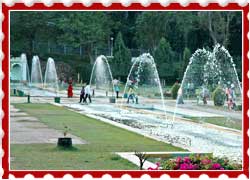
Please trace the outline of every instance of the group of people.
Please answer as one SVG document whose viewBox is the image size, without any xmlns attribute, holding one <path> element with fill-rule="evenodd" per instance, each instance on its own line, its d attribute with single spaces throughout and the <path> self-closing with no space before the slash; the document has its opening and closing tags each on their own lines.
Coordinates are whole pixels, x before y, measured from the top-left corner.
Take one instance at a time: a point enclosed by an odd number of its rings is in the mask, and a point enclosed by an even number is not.
<svg viewBox="0 0 250 180">
<path fill-rule="evenodd" d="M 91 88 L 89 84 L 85 85 L 87 86 L 83 85 L 80 93 L 80 99 L 79 103 L 87 103 L 87 99 L 88 99 L 90 104 L 92 102 L 91 98 L 92 94 L 94 97 L 94 91 L 95 90 L 91 91 Z M 73 96 L 73 87 L 72 82 L 74 81 L 70 80 L 69 79 L 67 91 L 68 97 L 68 98 L 72 98 Z M 119 86 L 119 82 L 118 80 L 114 80 L 113 84 L 114 86 L 114 90 L 116 94 L 116 98 L 119 98 L 119 93 L 120 89 Z M 106 93 L 107 95 L 107 92 Z"/>
<path fill-rule="evenodd" d="M 82 87 L 80 94 L 80 99 L 79 103 L 83 103 L 81 102 L 86 103 L 87 103 L 87 97 L 89 99 L 89 103 L 91 103 L 92 102 L 91 97 L 91 89 L 89 84 L 87 85 Z"/>
<path fill-rule="evenodd" d="M 89 84 L 87 85 L 82 87 L 80 94 L 80 99 L 79 103 L 83 102 L 84 104 L 84 102 L 87 103 L 87 98 L 88 98 L 90 103 L 92 102 L 91 99 L 91 89 Z M 73 88 L 72 81 L 69 81 L 68 89 L 67 90 L 68 98 L 72 98 L 73 96 Z"/>
</svg>

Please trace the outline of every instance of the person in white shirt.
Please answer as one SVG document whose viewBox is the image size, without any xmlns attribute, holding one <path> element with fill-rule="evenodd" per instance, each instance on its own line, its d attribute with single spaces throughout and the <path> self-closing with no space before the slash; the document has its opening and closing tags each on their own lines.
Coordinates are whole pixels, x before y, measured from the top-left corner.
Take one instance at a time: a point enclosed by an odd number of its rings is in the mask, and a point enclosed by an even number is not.
<svg viewBox="0 0 250 180">
<path fill-rule="evenodd" d="M 90 104 L 92 102 L 91 99 L 91 89 L 89 83 L 85 88 L 85 96 L 83 102 L 83 103 L 88 101 L 86 101 L 88 97 Z"/>
</svg>

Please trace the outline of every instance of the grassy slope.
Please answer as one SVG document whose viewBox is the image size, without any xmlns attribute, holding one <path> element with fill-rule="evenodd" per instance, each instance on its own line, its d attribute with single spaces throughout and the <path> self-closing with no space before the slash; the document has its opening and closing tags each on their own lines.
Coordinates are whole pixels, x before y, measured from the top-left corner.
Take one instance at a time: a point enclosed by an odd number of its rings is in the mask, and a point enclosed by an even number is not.
<svg viewBox="0 0 250 180">
<path fill-rule="evenodd" d="M 182 149 L 160 142 L 148 138 L 108 124 L 99 121 L 68 110 L 62 107 L 58 107 L 47 104 L 15 104 L 16 107 L 39 119 L 50 127 L 59 130 L 63 130 L 65 125 L 69 126 L 70 130 L 70 133 L 80 137 L 88 142 L 88 144 L 82 145 L 74 145 L 78 149 L 74 151 L 63 151 L 58 149 L 52 144 L 13 145 L 11 145 L 11 156 L 14 156 L 14 160 L 11 164 L 11 169 L 137 169 L 138 167 L 116 156 L 113 152 L 130 151 L 181 151 Z"/>
<path fill-rule="evenodd" d="M 209 117 L 201 118 L 191 117 L 187 117 L 190 119 L 194 121 L 198 121 L 205 122 L 213 124 L 220 126 L 226 127 L 239 130 L 242 130 L 242 122 L 239 120 L 232 119 L 228 119 L 225 117 Z"/>
</svg>

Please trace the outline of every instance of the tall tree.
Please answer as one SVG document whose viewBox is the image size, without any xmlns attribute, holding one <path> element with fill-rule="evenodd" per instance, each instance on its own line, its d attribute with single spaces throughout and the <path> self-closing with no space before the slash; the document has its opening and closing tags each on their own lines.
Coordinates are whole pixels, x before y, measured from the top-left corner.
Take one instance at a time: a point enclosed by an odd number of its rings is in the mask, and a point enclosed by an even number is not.
<svg viewBox="0 0 250 180">
<path fill-rule="evenodd" d="M 206 11 L 208 12 L 199 12 L 200 22 L 203 27 L 208 29 L 209 30 L 209 34 L 212 40 L 214 45 L 218 43 L 222 44 L 223 45 L 227 48 L 228 44 L 229 44 L 230 30 L 230 24 L 232 20 L 236 13 L 227 11 L 223 12 L 217 11 L 219 12 Z"/>
<path fill-rule="evenodd" d="M 131 62 L 131 54 L 129 50 L 125 45 L 123 40 L 121 32 L 119 32 L 115 40 L 114 49 L 114 58 L 112 62 L 112 64 L 114 71 L 113 70 L 114 76 L 124 77 L 127 76 L 128 73 L 130 68 Z"/>
<path fill-rule="evenodd" d="M 191 52 L 190 52 L 189 48 L 186 47 L 184 50 L 183 54 L 183 58 L 181 72 L 180 77 L 182 77 L 190 60 L 191 56 Z"/>
<path fill-rule="evenodd" d="M 47 38 L 50 34 L 48 31 L 48 16 L 44 13 L 40 11 L 29 11 L 25 12 L 21 11 L 14 11 L 13 13 L 12 11 L 10 15 L 11 19 L 11 26 L 10 30 L 11 38 L 11 43 L 13 46 L 18 45 L 18 41 L 21 44 L 19 45 L 21 49 L 22 50 L 29 54 L 32 54 L 33 47 L 33 43 L 37 38 L 39 36 L 44 35 L 44 38 Z"/>
<path fill-rule="evenodd" d="M 104 12 L 99 11 L 97 12 L 70 12 L 64 13 L 63 18 L 60 18 L 57 25 L 63 32 L 62 36 L 60 38 L 60 42 L 63 43 L 70 44 L 77 47 L 82 46 L 84 47 L 86 53 L 90 59 L 90 62 L 93 63 L 94 61 L 94 48 L 102 47 L 106 45 L 110 37 L 111 32 L 110 29 L 109 22 Z"/>
<path fill-rule="evenodd" d="M 172 49 L 169 42 L 163 37 L 160 41 L 158 46 L 155 51 L 154 56 L 157 66 L 158 71 L 160 76 L 161 77 L 165 78 L 173 76 L 173 59 L 172 61 L 173 54 Z"/>
<path fill-rule="evenodd" d="M 121 32 L 125 38 L 124 39 L 125 44 L 129 47 L 127 48 L 136 48 L 135 37 L 134 39 L 135 30 L 135 26 L 136 20 L 139 14 L 141 14 L 141 12 L 133 11 L 109 11 L 105 13 L 107 13 L 110 19 L 111 23 L 111 29 L 114 37 L 116 37 L 119 32 Z"/>
<path fill-rule="evenodd" d="M 152 52 L 154 51 L 157 46 L 159 41 L 161 37 L 164 37 L 164 28 L 165 30 L 164 23 L 164 17 L 162 12 L 158 12 L 158 13 L 146 11 L 139 15 L 136 22 L 136 40 L 139 47 L 150 50 Z"/>
</svg>

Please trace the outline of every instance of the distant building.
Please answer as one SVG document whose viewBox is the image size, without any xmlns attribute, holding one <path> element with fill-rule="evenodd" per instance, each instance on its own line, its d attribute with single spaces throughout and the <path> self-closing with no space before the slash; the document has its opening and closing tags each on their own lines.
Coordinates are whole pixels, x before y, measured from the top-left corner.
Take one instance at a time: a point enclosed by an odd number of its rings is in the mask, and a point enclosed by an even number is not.
<svg viewBox="0 0 250 180">
<path fill-rule="evenodd" d="M 11 82 L 26 82 L 28 78 L 27 77 L 28 74 L 27 69 L 28 71 L 27 64 L 27 60 L 25 55 L 24 54 L 20 57 L 12 57 L 10 61 L 10 78 Z"/>
</svg>

